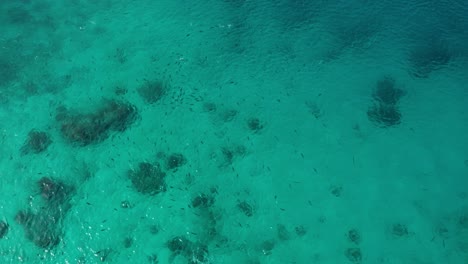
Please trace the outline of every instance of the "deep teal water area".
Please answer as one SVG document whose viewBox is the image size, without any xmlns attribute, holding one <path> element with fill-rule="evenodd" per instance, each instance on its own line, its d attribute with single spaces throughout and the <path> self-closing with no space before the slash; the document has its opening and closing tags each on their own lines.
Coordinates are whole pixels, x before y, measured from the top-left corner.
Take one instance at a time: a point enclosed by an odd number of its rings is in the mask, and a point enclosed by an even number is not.
<svg viewBox="0 0 468 264">
<path fill-rule="evenodd" d="M 468 264 L 468 4 L 467 0 L 439 1 L 351 1 L 157 0 L 101 0 L 6 0 L 0 2 L 0 263 L 301 263 Z"/>
</svg>

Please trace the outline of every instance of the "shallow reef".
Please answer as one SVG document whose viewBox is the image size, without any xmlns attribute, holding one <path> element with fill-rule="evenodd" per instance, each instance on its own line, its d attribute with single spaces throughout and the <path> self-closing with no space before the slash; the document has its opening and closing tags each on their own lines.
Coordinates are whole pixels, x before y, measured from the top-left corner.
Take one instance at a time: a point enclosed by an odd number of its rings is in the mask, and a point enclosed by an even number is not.
<svg viewBox="0 0 468 264">
<path fill-rule="evenodd" d="M 21 153 L 24 155 L 25 154 L 31 153 L 36 154 L 40 153 L 46 150 L 52 142 L 49 135 L 45 132 L 41 131 L 31 130 L 28 135 L 28 137 L 26 141 L 23 145 L 21 149 Z"/>
<path fill-rule="evenodd" d="M 192 207 L 195 208 L 207 208 L 211 207 L 214 203 L 215 202 L 215 198 L 213 195 L 209 194 L 201 193 L 193 198 L 191 204 Z"/>
<path fill-rule="evenodd" d="M 0 239 L 1 239 L 7 235 L 8 233 L 9 227 L 8 223 L 4 222 L 5 221 L 0 221 Z"/>
<path fill-rule="evenodd" d="M 408 61 L 410 66 L 410 73 L 414 76 L 418 78 L 427 78 L 433 72 L 444 67 L 445 66 L 450 63 L 454 56 L 453 52 L 450 50 L 448 44 L 443 40 L 436 37 L 430 37 L 428 41 L 426 41 L 422 44 L 414 48 L 410 53 L 408 57 Z"/>
<path fill-rule="evenodd" d="M 166 245 L 172 253 L 174 257 L 178 255 L 185 257 L 190 264 L 200 263 L 204 263 L 207 259 L 208 253 L 208 247 L 201 243 L 197 242 L 193 242 L 183 236 L 176 236 L 166 242 Z"/>
<path fill-rule="evenodd" d="M 141 86 L 137 89 L 138 93 L 147 104 L 153 104 L 157 102 L 167 93 L 168 87 L 163 81 L 158 80 L 155 80 L 151 81 L 147 81 Z"/>
<path fill-rule="evenodd" d="M 380 126 L 385 127 L 389 127 L 394 126 L 400 124 L 402 115 L 401 114 L 398 107 L 398 104 L 401 98 L 405 95 L 405 91 L 396 87 L 395 81 L 392 77 L 386 76 L 379 80 L 372 94 L 374 100 L 373 105 L 369 107 L 367 113 L 369 120 Z"/>
<path fill-rule="evenodd" d="M 20 211 L 16 214 L 15 219 L 17 223 L 23 226 L 26 238 L 32 242 L 37 246 L 41 248 L 49 249 L 54 247 L 58 245 L 60 241 L 61 231 L 60 223 L 54 216 L 43 211 L 39 213 L 34 213 L 28 210 L 26 211 Z"/>
<path fill-rule="evenodd" d="M 71 206 L 69 200 L 74 192 L 74 188 L 58 180 L 46 177 L 42 177 L 37 183 L 42 204 L 37 210 L 27 209 L 18 211 L 15 217 L 15 221 L 23 227 L 26 238 L 40 248 L 49 249 L 53 248 L 58 245 L 61 239 L 62 231 L 62 221 Z"/>
<path fill-rule="evenodd" d="M 377 124 L 378 124 L 384 127 L 388 127 L 398 125 L 401 121 L 401 114 L 396 106 L 381 104 L 375 104 L 369 108 L 367 113 L 370 120 Z"/>
<path fill-rule="evenodd" d="M 264 126 L 260 120 L 259 118 L 254 117 L 247 119 L 247 125 L 250 130 L 255 133 L 257 133 L 261 130 L 262 130 Z"/>
<path fill-rule="evenodd" d="M 145 194 L 154 195 L 166 191 L 166 186 L 165 179 L 166 173 L 160 169 L 159 164 L 153 164 L 146 162 L 141 162 L 136 170 L 131 170 L 128 172 L 128 176 L 131 181 L 134 188 L 140 193 Z"/>
<path fill-rule="evenodd" d="M 84 146 L 100 142 L 106 139 L 111 131 L 122 132 L 126 130 L 136 119 L 138 115 L 137 110 L 133 105 L 122 101 L 111 100 L 109 101 L 105 101 L 99 109 L 92 113 L 88 113 L 70 114 L 65 108 L 58 111 L 56 118 L 61 123 L 61 128 L 60 130 L 64 138 L 68 140 L 70 143 L 81 146 Z"/>
<path fill-rule="evenodd" d="M 347 249 L 346 249 L 345 253 L 344 253 L 346 257 L 350 262 L 355 263 L 360 263 L 362 260 L 362 254 L 360 248 L 349 248 Z"/>
<path fill-rule="evenodd" d="M 173 170 L 184 165 L 187 161 L 184 155 L 180 153 L 173 153 L 169 155 L 166 160 L 166 168 L 169 170 Z"/>
<path fill-rule="evenodd" d="M 373 95 L 372 95 L 375 100 L 383 104 L 390 105 L 396 105 L 405 93 L 403 90 L 396 87 L 395 79 L 392 78 L 392 77 L 386 76 L 384 78 L 378 81 L 375 90 L 373 91 Z"/>
</svg>

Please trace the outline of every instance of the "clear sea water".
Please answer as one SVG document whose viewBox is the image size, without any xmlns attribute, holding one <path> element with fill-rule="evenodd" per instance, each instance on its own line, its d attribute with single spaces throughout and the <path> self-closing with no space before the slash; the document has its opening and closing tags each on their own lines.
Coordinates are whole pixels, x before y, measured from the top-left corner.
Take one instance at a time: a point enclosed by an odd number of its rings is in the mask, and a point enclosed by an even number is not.
<svg viewBox="0 0 468 264">
<path fill-rule="evenodd" d="M 225 0 L 190 1 L 184 0 L 65 0 L 2 0 L 0 10 L 0 263 L 300 263 L 468 264 L 468 0 L 417 1 Z"/>
</svg>

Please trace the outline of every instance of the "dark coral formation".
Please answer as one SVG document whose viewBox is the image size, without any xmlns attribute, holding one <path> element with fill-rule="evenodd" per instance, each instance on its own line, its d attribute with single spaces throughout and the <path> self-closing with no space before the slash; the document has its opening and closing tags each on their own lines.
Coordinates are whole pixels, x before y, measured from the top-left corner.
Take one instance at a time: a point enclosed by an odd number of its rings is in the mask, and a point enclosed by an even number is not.
<svg viewBox="0 0 468 264">
<path fill-rule="evenodd" d="M 119 101 L 112 100 L 110 101 L 106 101 L 100 109 L 93 113 L 81 114 L 76 114 L 72 115 L 63 110 L 57 113 L 57 118 L 61 123 L 61 132 L 65 139 L 74 144 L 81 146 L 85 146 L 93 143 L 97 143 L 107 138 L 111 131 L 123 132 L 134 122 L 137 116 L 137 109 L 131 104 Z"/>
<path fill-rule="evenodd" d="M 206 112 L 215 112 L 217 109 L 217 105 L 215 103 L 209 102 L 205 102 L 203 105 L 203 111 Z"/>
<path fill-rule="evenodd" d="M 45 202 L 48 206 L 59 207 L 63 207 L 69 198 L 71 193 L 74 191 L 74 188 L 63 183 L 57 180 L 52 179 L 48 177 L 42 177 L 38 182 L 39 187 L 41 196 Z"/>
<path fill-rule="evenodd" d="M 154 165 L 150 163 L 146 162 L 141 162 L 137 170 L 129 170 L 128 175 L 135 189 L 139 192 L 145 194 L 154 195 L 166 191 L 166 186 L 165 179 L 166 173 L 161 170 L 159 163 Z"/>
<path fill-rule="evenodd" d="M 361 240 L 361 237 L 359 231 L 356 229 L 351 229 L 350 231 L 349 229 L 347 236 L 348 236 L 348 240 L 353 243 L 357 245 L 360 244 Z"/>
<path fill-rule="evenodd" d="M 149 256 L 147 256 L 148 263 L 151 264 L 157 264 L 159 263 L 159 259 L 157 254 L 152 254 Z"/>
<path fill-rule="evenodd" d="M 133 245 L 133 241 L 134 241 L 132 237 L 126 237 L 125 239 L 124 237 L 123 244 L 125 248 L 129 248 Z"/>
<path fill-rule="evenodd" d="M 114 88 L 114 94 L 118 96 L 122 96 L 127 94 L 128 90 L 124 87 L 120 86 L 118 86 Z"/>
<path fill-rule="evenodd" d="M 237 208 L 242 212 L 248 217 L 252 217 L 254 213 L 254 211 L 253 206 L 248 203 L 249 202 L 243 201 L 238 201 Z"/>
<path fill-rule="evenodd" d="M 290 239 L 290 234 L 285 225 L 281 224 L 278 224 L 277 227 L 277 231 L 278 239 L 280 239 L 282 241 L 286 241 Z"/>
<path fill-rule="evenodd" d="M 170 170 L 176 169 L 181 166 L 182 166 L 186 163 L 186 159 L 184 155 L 180 153 L 172 153 L 167 157 L 166 164 L 167 169 Z"/>
<path fill-rule="evenodd" d="M 391 233 L 395 236 L 400 237 L 408 236 L 409 234 L 407 226 L 403 224 L 399 223 L 392 225 Z"/>
<path fill-rule="evenodd" d="M 164 82 L 157 80 L 153 81 L 147 81 L 140 87 L 137 90 L 139 94 L 147 104 L 153 104 L 157 102 L 166 94 L 168 89 L 167 85 Z"/>
<path fill-rule="evenodd" d="M 61 224 L 63 219 L 70 208 L 69 200 L 74 191 L 74 188 L 60 181 L 46 177 L 43 177 L 38 182 L 40 197 L 42 198 L 43 206 L 41 206 L 39 210 L 34 211 L 29 209 L 25 210 L 20 210 L 16 215 L 15 219 L 17 223 L 23 226 L 25 232 L 26 238 L 34 243 L 37 247 L 48 249 L 55 247 L 60 242 L 61 238 L 62 228 Z"/>
<path fill-rule="evenodd" d="M 154 224 L 149 226 L 149 230 L 152 235 L 154 235 L 158 234 L 161 228 L 160 227 L 158 224 Z"/>
<path fill-rule="evenodd" d="M 233 109 L 226 109 L 228 110 L 224 110 L 221 114 L 220 112 L 220 117 L 223 122 L 231 122 L 237 116 L 238 112 L 237 110 Z"/>
<path fill-rule="evenodd" d="M 210 194 L 205 194 L 203 193 L 198 195 L 192 199 L 192 204 L 191 204 L 193 208 L 207 208 L 211 207 L 214 203 L 215 201 L 215 197 Z"/>
<path fill-rule="evenodd" d="M 203 263 L 207 260 L 208 252 L 208 247 L 202 243 L 196 242 L 191 241 L 185 237 L 181 236 L 177 236 L 166 242 L 168 248 L 173 254 L 174 256 L 179 255 L 183 256 L 183 257 L 187 258 L 188 262 L 192 264 L 199 263 Z"/>
<path fill-rule="evenodd" d="M 255 118 L 250 118 L 247 122 L 248 127 L 252 132 L 256 133 L 263 129 L 263 127 L 264 127 L 262 123 L 258 118 L 254 117 Z"/>
<path fill-rule="evenodd" d="M 188 250 L 191 246 L 192 242 L 186 238 L 182 236 L 176 236 L 167 242 L 166 244 L 170 251 L 176 254 L 179 254 Z"/>
<path fill-rule="evenodd" d="M 307 234 L 307 230 L 304 226 L 300 225 L 301 226 L 296 226 L 295 229 L 295 233 L 300 237 L 305 236 Z"/>
<path fill-rule="evenodd" d="M 265 255 L 271 255 L 272 252 L 276 245 L 274 241 L 272 240 L 265 240 L 267 241 L 263 241 L 260 246 L 261 252 Z"/>
<path fill-rule="evenodd" d="M 26 8 L 19 6 L 13 6 L 6 11 L 6 18 L 9 23 L 16 24 L 24 25 L 27 24 L 34 23 L 36 19 L 34 17 Z"/>
<path fill-rule="evenodd" d="M 5 86 L 9 84 L 17 78 L 18 73 L 20 69 L 20 66 L 15 63 L 12 62 L 2 54 L 0 54 L 0 87 Z"/>
<path fill-rule="evenodd" d="M 396 87 L 395 80 L 392 78 L 387 76 L 377 82 L 377 86 L 372 95 L 375 100 L 383 104 L 390 105 L 395 105 L 400 101 L 401 97 L 405 95 L 404 91 Z"/>
<path fill-rule="evenodd" d="M 401 114 L 398 108 L 398 103 L 400 99 L 405 93 L 404 91 L 400 89 L 395 86 L 395 80 L 390 77 L 386 77 L 379 81 L 378 80 L 377 86 L 373 93 L 374 103 L 368 110 L 367 114 L 369 119 L 380 126 L 387 127 L 398 125 L 401 121 Z"/>
<path fill-rule="evenodd" d="M 222 165 L 231 165 L 233 162 L 237 157 L 241 157 L 245 155 L 247 151 L 244 145 L 234 145 L 232 146 L 226 147 L 222 147 L 221 150 L 222 156 L 223 154 L 224 161 Z"/>
<path fill-rule="evenodd" d="M 17 223 L 23 226 L 25 232 L 26 238 L 34 243 L 38 247 L 47 249 L 55 247 L 60 241 L 61 232 L 60 227 L 60 223 L 58 219 L 53 216 L 53 214 L 49 214 L 43 211 L 40 213 L 34 213 L 28 210 L 29 211 L 19 211 L 14 219 L 18 222 Z"/>
<path fill-rule="evenodd" d="M 5 221 L 0 221 L 0 239 L 1 239 L 5 236 L 7 235 L 9 228 L 9 227 L 8 223 L 4 222 Z"/>
<path fill-rule="evenodd" d="M 52 142 L 49 135 L 46 132 L 31 130 L 28 135 L 28 138 L 24 144 L 21 149 L 21 153 L 24 154 L 32 153 L 37 154 L 42 152 L 45 151 Z"/>
<path fill-rule="evenodd" d="M 197 229 L 198 238 L 205 242 L 213 241 L 217 238 L 220 238 L 219 221 L 221 219 L 222 215 L 217 212 L 215 205 L 215 199 L 218 192 L 216 187 L 212 187 L 209 191 L 200 193 L 191 199 L 191 206 L 195 211 L 195 215 L 198 216 L 198 225 L 197 223 L 198 231 Z"/>
<path fill-rule="evenodd" d="M 362 260 L 362 254 L 360 248 L 348 248 L 347 250 L 346 248 L 345 254 L 346 258 L 351 262 L 356 263 L 360 263 Z"/>
<path fill-rule="evenodd" d="M 468 213 L 466 212 L 464 213 L 458 217 L 458 223 L 459 227 L 464 228 L 468 228 Z"/>
<path fill-rule="evenodd" d="M 379 125 L 386 127 L 394 126 L 400 124 L 401 120 L 401 114 L 396 106 L 379 104 L 374 104 L 374 105 L 370 107 L 367 113 L 370 120 Z"/>
<path fill-rule="evenodd" d="M 411 51 L 408 60 L 411 67 L 411 72 L 413 76 L 420 78 L 427 78 L 433 72 L 447 65 L 453 58 L 453 52 L 449 48 L 446 42 L 438 37 L 432 37 Z"/>
<path fill-rule="evenodd" d="M 317 102 L 308 100 L 310 101 L 306 101 L 305 104 L 310 114 L 311 114 L 317 119 L 319 119 L 323 114 L 321 109 L 317 103 Z"/>
<path fill-rule="evenodd" d="M 341 196 L 343 191 L 343 187 L 340 185 L 334 185 L 332 186 L 331 186 L 330 190 L 331 194 L 335 196 L 335 197 L 339 197 Z"/>
</svg>

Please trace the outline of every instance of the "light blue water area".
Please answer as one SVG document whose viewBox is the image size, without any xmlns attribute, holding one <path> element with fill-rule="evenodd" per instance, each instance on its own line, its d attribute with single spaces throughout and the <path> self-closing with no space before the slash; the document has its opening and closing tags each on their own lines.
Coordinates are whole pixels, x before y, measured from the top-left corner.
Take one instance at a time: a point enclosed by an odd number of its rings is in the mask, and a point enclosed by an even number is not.
<svg viewBox="0 0 468 264">
<path fill-rule="evenodd" d="M 285 1 L 224 0 L 190 1 L 180 0 L 94 1 L 21 0 L 0 2 L 0 263 L 368 263 L 403 264 L 468 263 L 468 50 L 468 2 L 464 0 L 444 1 Z"/>
</svg>

